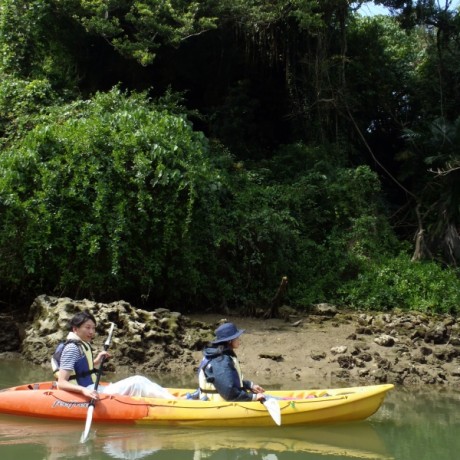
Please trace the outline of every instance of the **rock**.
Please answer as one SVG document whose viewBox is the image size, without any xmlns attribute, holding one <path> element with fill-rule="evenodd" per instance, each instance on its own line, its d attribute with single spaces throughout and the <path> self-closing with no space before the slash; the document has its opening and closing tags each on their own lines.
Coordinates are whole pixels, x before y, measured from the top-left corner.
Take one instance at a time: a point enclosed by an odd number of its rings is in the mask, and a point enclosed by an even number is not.
<svg viewBox="0 0 460 460">
<path fill-rule="evenodd" d="M 354 360 L 352 356 L 346 356 L 342 355 L 337 358 L 337 361 L 339 365 L 342 369 L 350 369 L 354 368 Z"/>
<path fill-rule="evenodd" d="M 325 359 L 327 355 L 326 354 L 325 352 L 311 351 L 310 355 L 313 360 L 317 361 Z"/>
<path fill-rule="evenodd" d="M 368 369 L 359 369 L 358 372 L 358 376 L 361 378 L 367 377 L 370 373 L 370 370 Z"/>
<path fill-rule="evenodd" d="M 337 313 L 337 307 L 333 305 L 326 303 L 319 303 L 321 304 L 317 304 L 313 305 L 312 313 L 319 316 L 323 316 L 332 317 L 336 315 Z"/>
<path fill-rule="evenodd" d="M 373 358 L 372 358 L 371 354 L 366 352 L 361 352 L 363 353 L 358 354 L 359 359 L 361 359 L 363 361 L 368 362 L 372 361 Z"/>
<path fill-rule="evenodd" d="M 276 362 L 281 362 L 285 360 L 281 354 L 273 353 L 261 353 L 260 355 L 259 353 L 259 358 L 263 358 L 272 360 Z"/>
<path fill-rule="evenodd" d="M 347 352 L 347 346 L 337 346 L 330 349 L 331 353 L 335 355 L 336 354 L 342 354 Z"/>
<path fill-rule="evenodd" d="M 455 318 L 451 316 L 447 316 L 447 317 L 443 319 L 442 324 L 444 324 L 446 326 L 453 326 L 455 323 Z"/>
<path fill-rule="evenodd" d="M 389 370 L 392 366 L 391 363 L 388 359 L 378 357 L 380 358 L 376 358 L 377 365 L 379 369 Z"/>
<path fill-rule="evenodd" d="M 451 375 L 455 377 L 460 377 L 460 368 L 457 368 L 451 371 Z"/>
<path fill-rule="evenodd" d="M 386 372 L 382 369 L 378 369 L 376 370 L 372 370 L 370 374 L 375 381 L 379 383 L 386 383 L 387 381 L 387 376 Z"/>
<path fill-rule="evenodd" d="M 334 381 L 335 380 L 342 381 L 346 380 L 345 381 L 349 380 L 350 376 L 350 372 L 348 370 L 342 369 L 344 370 L 335 371 L 331 373 L 331 379 L 333 383 Z"/>
<path fill-rule="evenodd" d="M 366 314 L 360 314 L 358 317 L 358 324 L 360 324 L 362 326 L 368 326 L 372 325 L 374 318 L 373 316 Z"/>
<path fill-rule="evenodd" d="M 441 349 L 437 349 L 433 352 L 435 357 L 440 360 L 446 362 L 452 362 L 454 358 L 458 357 L 460 353 L 458 349 L 457 349 L 453 346 L 450 345 L 445 347 Z"/>
<path fill-rule="evenodd" d="M 419 349 L 418 349 L 411 353 L 411 360 L 417 363 L 423 364 L 427 363 L 426 355 Z"/>
<path fill-rule="evenodd" d="M 287 305 L 283 305 L 279 307 L 278 311 L 278 315 L 279 317 L 288 321 L 297 314 L 297 311 L 293 308 Z"/>
<path fill-rule="evenodd" d="M 410 372 L 410 367 L 407 365 L 398 364 L 392 367 L 392 372 L 398 374 L 402 376 L 405 376 L 409 374 Z"/>
<path fill-rule="evenodd" d="M 427 369 L 422 372 L 420 377 L 423 383 L 432 385 L 437 384 L 444 384 L 445 382 L 445 374 L 438 369 Z"/>
<path fill-rule="evenodd" d="M 412 374 L 407 375 L 401 383 L 405 384 L 403 385 L 414 386 L 419 386 L 422 382 L 422 381 L 419 375 L 414 373 L 410 373 Z"/>
<path fill-rule="evenodd" d="M 392 347 L 395 343 L 395 338 L 389 335 L 384 334 L 374 339 L 374 342 L 381 346 L 388 347 Z"/>
<path fill-rule="evenodd" d="M 77 311 L 88 310 L 95 316 L 97 323 L 97 336 L 92 347 L 97 350 L 102 348 L 102 344 L 106 337 L 109 323 L 112 322 L 116 324 L 112 345 L 110 351 L 113 357 L 109 364 L 114 363 L 141 371 L 143 370 L 168 372 L 172 365 L 180 366 L 191 361 L 192 350 L 201 350 L 207 342 L 213 338 L 213 327 L 202 323 L 193 322 L 179 313 L 162 308 L 151 312 L 135 308 L 127 302 L 121 301 L 105 304 L 98 303 L 87 300 L 73 300 L 66 298 L 57 298 L 45 296 L 38 296 L 30 308 L 30 320 L 22 346 L 23 357 L 37 364 L 47 364 L 58 343 L 64 340 L 68 332 L 67 323 Z"/>
<path fill-rule="evenodd" d="M 366 362 L 360 359 L 354 359 L 354 363 L 355 367 L 361 368 L 365 368 L 366 366 Z"/>
<path fill-rule="evenodd" d="M 385 314 L 380 314 L 377 316 L 377 320 L 382 322 L 385 323 L 390 323 L 392 320 L 392 315 L 391 315 L 387 313 L 383 313 Z"/>
<path fill-rule="evenodd" d="M 426 334 L 426 330 L 423 328 L 419 327 L 410 334 L 411 341 L 419 338 L 424 338 Z"/>
<path fill-rule="evenodd" d="M 423 346 L 422 345 L 419 349 L 420 353 L 425 356 L 428 356 L 433 354 L 433 350 L 431 348 Z"/>
<path fill-rule="evenodd" d="M 371 328 L 367 327 L 358 327 L 356 328 L 356 332 L 357 334 L 366 335 L 373 335 L 373 331 Z"/>
<path fill-rule="evenodd" d="M 439 344 L 447 343 L 447 327 L 443 324 L 439 324 L 434 327 L 430 329 L 425 333 L 424 340 L 426 343 Z"/>
</svg>

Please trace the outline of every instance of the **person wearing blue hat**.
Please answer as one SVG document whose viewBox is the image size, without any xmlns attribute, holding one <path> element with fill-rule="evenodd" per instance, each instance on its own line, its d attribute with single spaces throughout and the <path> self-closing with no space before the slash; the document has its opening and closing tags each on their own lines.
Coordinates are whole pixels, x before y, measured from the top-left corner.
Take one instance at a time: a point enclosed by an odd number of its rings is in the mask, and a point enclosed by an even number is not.
<svg viewBox="0 0 460 460">
<path fill-rule="evenodd" d="M 198 374 L 199 386 L 199 395 L 200 399 L 218 400 L 222 398 L 227 401 L 250 401 L 263 400 L 265 397 L 263 388 L 251 381 L 244 379 L 235 351 L 240 345 L 241 341 L 240 337 L 244 330 L 238 328 L 232 323 L 224 323 L 217 328 L 215 332 L 216 337 L 204 351 L 204 357 L 200 365 Z"/>
</svg>

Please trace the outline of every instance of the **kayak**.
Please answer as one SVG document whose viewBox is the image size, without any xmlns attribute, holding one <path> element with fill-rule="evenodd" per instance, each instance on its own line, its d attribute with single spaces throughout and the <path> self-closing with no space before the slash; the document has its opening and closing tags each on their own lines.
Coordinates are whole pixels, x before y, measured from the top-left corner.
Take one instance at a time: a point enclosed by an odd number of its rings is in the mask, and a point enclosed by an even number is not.
<svg viewBox="0 0 460 460">
<path fill-rule="evenodd" d="M 95 405 L 93 416 L 93 422 L 108 422 L 134 424 L 149 424 L 162 426 L 235 427 L 252 426 L 256 427 L 273 426 L 275 422 L 266 407 L 259 402 L 206 401 L 186 399 L 186 394 L 195 391 L 190 389 L 167 388 L 178 399 L 167 399 L 100 394 L 100 398 Z M 387 392 L 394 388 L 392 384 L 330 389 L 310 390 L 269 391 L 279 405 L 282 425 L 305 425 L 355 421 L 367 419 L 380 408 Z M 82 395 L 57 389 L 55 382 L 38 382 L 0 390 L 0 413 L 14 415 L 63 420 L 85 420 L 89 404 L 88 400 Z"/>
</svg>

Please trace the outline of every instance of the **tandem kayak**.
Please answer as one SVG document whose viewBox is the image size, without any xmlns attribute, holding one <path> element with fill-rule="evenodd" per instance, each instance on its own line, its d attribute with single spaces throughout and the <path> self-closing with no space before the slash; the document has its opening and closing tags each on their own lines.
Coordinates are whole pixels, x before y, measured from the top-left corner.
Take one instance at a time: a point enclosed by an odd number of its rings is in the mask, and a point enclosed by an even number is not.
<svg viewBox="0 0 460 460">
<path fill-rule="evenodd" d="M 195 391 L 190 389 L 167 388 L 177 399 L 165 399 L 101 394 L 94 408 L 93 422 L 139 424 L 149 424 L 162 426 L 237 427 L 253 426 L 258 427 L 271 426 L 275 424 L 266 407 L 258 402 L 237 402 L 192 400 L 186 399 L 186 394 Z M 282 425 L 307 425 L 364 420 L 376 412 L 383 403 L 386 393 L 395 387 L 391 384 L 332 389 L 310 390 L 270 391 L 268 393 L 276 398 L 280 409 Z M 89 403 L 87 399 L 79 394 L 56 389 L 55 382 L 38 382 L 0 390 L 0 413 L 60 420 L 85 420 Z"/>
</svg>

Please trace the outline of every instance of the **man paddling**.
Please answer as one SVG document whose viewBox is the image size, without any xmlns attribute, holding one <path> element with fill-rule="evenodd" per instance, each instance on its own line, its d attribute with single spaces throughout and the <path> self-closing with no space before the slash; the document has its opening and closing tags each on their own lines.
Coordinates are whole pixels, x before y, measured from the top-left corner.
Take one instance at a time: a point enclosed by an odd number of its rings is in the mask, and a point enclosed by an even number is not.
<svg viewBox="0 0 460 460">
<path fill-rule="evenodd" d="M 95 387 L 97 368 L 103 360 L 110 358 L 110 354 L 106 351 L 100 351 L 94 359 L 91 343 L 96 333 L 96 321 L 93 315 L 87 311 L 83 311 L 76 314 L 69 322 L 69 333 L 65 343 L 58 346 L 52 358 L 52 365 L 57 381 L 58 388 L 62 390 L 80 393 L 91 399 L 98 399 L 98 393 L 111 394 L 119 394 L 140 397 L 152 397 L 170 399 L 177 399 L 164 388 L 143 376 L 135 375 L 111 384 L 98 387 L 96 392 Z"/>
</svg>

